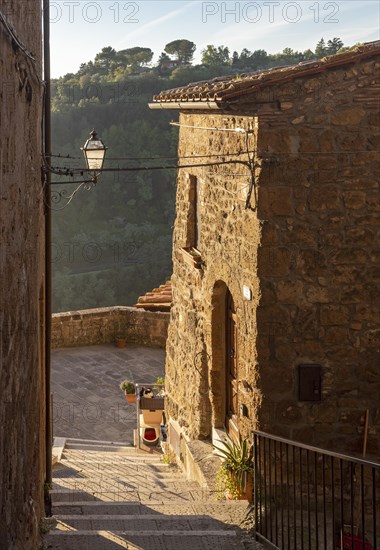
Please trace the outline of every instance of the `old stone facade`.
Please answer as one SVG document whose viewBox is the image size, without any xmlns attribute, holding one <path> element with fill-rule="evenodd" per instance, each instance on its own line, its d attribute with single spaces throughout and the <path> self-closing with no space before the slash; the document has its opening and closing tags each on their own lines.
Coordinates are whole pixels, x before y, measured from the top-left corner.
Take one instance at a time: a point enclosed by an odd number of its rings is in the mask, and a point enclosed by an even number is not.
<svg viewBox="0 0 380 550">
<path fill-rule="evenodd" d="M 379 105 L 380 41 L 316 62 L 235 79 L 215 80 L 161 93 L 150 107 L 180 108 L 179 164 L 210 164 L 179 170 L 173 252 L 173 302 L 167 347 L 166 378 L 169 416 L 176 448 L 182 452 L 190 440 L 218 438 L 218 429 L 251 439 L 254 429 L 343 452 L 360 452 L 363 444 L 363 419 L 366 409 L 370 412 L 368 454 L 380 460 L 380 360 L 379 246 L 380 226 L 379 177 L 380 112 Z"/>
<path fill-rule="evenodd" d="M 12 0 L 12 2 L 0 2 L 0 233 L 0 276 L 1 286 L 0 309 L 0 427 L 0 548 L 6 550 L 35 550 L 38 546 L 40 517 L 44 515 L 45 436 L 44 337 L 44 211 L 41 177 L 41 109 L 42 102 L 41 67 L 41 10 L 38 2 L 28 2 L 28 7 L 24 0 Z"/>
</svg>

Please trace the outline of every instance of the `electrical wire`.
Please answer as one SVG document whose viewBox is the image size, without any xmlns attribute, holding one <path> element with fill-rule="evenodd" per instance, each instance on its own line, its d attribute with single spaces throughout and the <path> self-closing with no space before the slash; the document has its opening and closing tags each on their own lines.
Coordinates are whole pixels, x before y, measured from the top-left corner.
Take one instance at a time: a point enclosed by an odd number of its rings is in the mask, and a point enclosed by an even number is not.
<svg viewBox="0 0 380 550">
<path fill-rule="evenodd" d="M 188 125 L 182 124 L 178 122 L 172 121 L 168 123 L 173 126 L 180 127 L 184 127 L 192 129 L 198 129 L 216 131 L 222 131 L 239 133 L 248 134 L 253 134 L 253 130 L 249 130 L 242 128 L 238 127 L 234 128 L 225 128 L 211 127 L 207 127 Z"/>
<path fill-rule="evenodd" d="M 36 61 L 35 57 L 34 56 L 31 51 L 26 48 L 26 47 L 17 36 L 16 32 L 13 28 L 7 21 L 5 17 L 1 11 L 0 12 L 0 21 L 3 25 L 13 40 L 14 42 L 18 47 L 24 54 L 25 55 L 35 63 Z"/>
<path fill-rule="evenodd" d="M 245 209 L 250 209 L 254 211 L 256 210 L 258 202 L 257 199 L 257 192 L 255 176 L 255 161 L 254 156 L 251 156 L 249 152 L 249 136 L 250 135 L 246 134 L 246 140 L 247 154 L 249 159 L 249 163 L 251 176 L 251 181 L 249 185 L 245 206 Z M 251 200 L 252 192 L 254 193 L 255 203 L 254 207 L 251 206 Z"/>
<path fill-rule="evenodd" d="M 18 36 L 14 28 L 9 24 L 4 15 L 0 10 L 0 22 L 10 37 L 13 43 L 18 49 L 26 58 L 28 62 L 31 62 L 32 66 L 32 71 L 34 75 L 37 79 L 40 84 L 42 84 L 42 81 L 39 76 L 36 67 L 36 59 L 33 53 L 26 47 Z"/>
<path fill-rule="evenodd" d="M 250 163 L 246 161 L 230 160 L 231 161 L 226 161 L 210 163 L 204 163 L 170 166 L 154 166 L 136 167 L 106 168 L 101 170 L 101 173 L 106 172 L 128 172 L 151 171 L 173 169 L 177 170 L 180 169 L 194 168 L 212 166 L 217 166 L 231 164 L 240 164 L 250 168 Z M 50 167 L 46 166 L 46 168 L 54 174 L 64 176 L 73 176 L 76 174 L 84 175 L 85 172 L 89 172 L 88 169 L 54 171 L 56 167 Z M 75 182 L 66 181 L 68 182 L 51 182 L 51 185 L 55 185 L 70 184 Z"/>
<path fill-rule="evenodd" d="M 220 154 L 194 155 L 170 157 L 107 157 L 107 161 L 118 161 L 122 160 L 129 161 L 137 161 L 142 160 L 146 161 L 169 160 L 176 160 L 194 158 L 213 158 L 226 157 L 246 155 L 248 151 L 240 151 L 232 153 Z M 53 158 L 60 158 L 74 160 L 83 160 L 83 156 L 76 156 L 57 154 L 46 155 Z M 254 153 L 253 149 L 250 153 Z"/>
</svg>

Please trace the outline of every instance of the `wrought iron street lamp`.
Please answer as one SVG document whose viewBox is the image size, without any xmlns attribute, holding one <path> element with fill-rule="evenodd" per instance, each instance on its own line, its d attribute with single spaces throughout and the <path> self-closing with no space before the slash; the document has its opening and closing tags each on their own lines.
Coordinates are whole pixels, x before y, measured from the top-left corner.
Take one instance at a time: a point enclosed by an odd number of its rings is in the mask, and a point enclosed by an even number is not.
<svg viewBox="0 0 380 550">
<path fill-rule="evenodd" d="M 93 173 L 92 179 L 94 184 L 97 182 L 97 177 L 102 170 L 103 165 L 107 149 L 103 142 L 97 135 L 96 131 L 94 129 L 90 134 L 90 138 L 86 142 L 82 149 L 86 163 L 87 169 Z"/>
<path fill-rule="evenodd" d="M 52 167 L 45 157 L 44 167 L 47 175 L 54 174 L 60 176 L 73 176 L 77 174 L 84 178 L 83 180 L 73 180 L 61 182 L 57 181 L 52 182 L 53 185 L 70 184 L 79 184 L 77 188 L 73 191 L 60 190 L 51 192 L 51 200 L 49 200 L 49 207 L 56 211 L 66 208 L 80 189 L 91 190 L 97 183 L 97 179 L 103 170 L 103 166 L 107 149 L 103 142 L 97 135 L 96 131 L 94 130 L 90 133 L 90 137 L 82 148 L 86 164 L 86 170 L 80 169 L 72 169 L 60 166 Z M 54 208 L 63 198 L 66 202 L 62 207 Z M 70 158 L 69 156 L 63 158 Z"/>
</svg>

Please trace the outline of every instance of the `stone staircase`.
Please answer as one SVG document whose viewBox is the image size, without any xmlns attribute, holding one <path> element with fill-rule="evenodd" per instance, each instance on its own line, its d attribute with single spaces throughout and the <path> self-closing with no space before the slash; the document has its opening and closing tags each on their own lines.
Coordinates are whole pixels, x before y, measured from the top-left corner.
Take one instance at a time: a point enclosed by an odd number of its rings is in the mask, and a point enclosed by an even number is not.
<svg viewBox="0 0 380 550">
<path fill-rule="evenodd" d="M 244 501 L 218 501 L 214 496 L 194 482 L 187 481 L 177 466 L 164 463 L 159 452 L 149 453 L 113 443 L 92 442 L 83 440 L 67 440 L 59 463 L 55 465 L 53 472 L 53 487 L 51 493 L 53 505 L 53 517 L 49 522 L 52 528 L 43 538 L 43 547 L 50 550 L 247 550 L 262 548 L 240 525 L 246 515 L 248 503 Z"/>
</svg>

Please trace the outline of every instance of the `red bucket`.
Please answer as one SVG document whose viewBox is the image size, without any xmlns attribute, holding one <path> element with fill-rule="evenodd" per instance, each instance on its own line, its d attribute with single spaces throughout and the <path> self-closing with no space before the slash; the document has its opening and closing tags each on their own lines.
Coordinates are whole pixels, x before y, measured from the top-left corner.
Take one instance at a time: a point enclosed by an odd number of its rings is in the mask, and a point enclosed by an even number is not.
<svg viewBox="0 0 380 550">
<path fill-rule="evenodd" d="M 343 540 L 343 550 L 362 550 L 363 548 L 363 540 L 361 537 L 354 535 L 352 538 L 351 535 L 344 535 Z M 366 539 L 364 542 L 364 550 L 373 550 L 372 546 L 368 540 Z M 339 546 L 340 548 L 340 543 Z"/>
</svg>

